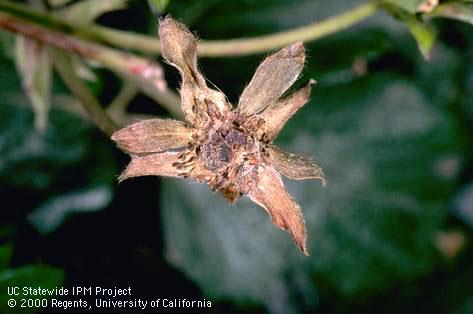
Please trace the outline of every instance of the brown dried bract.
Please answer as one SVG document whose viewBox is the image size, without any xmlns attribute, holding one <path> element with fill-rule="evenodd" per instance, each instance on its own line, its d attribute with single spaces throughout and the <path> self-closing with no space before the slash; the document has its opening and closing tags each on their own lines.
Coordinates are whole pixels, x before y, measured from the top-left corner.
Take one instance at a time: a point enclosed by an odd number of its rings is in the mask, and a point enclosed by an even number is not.
<svg viewBox="0 0 473 314">
<path fill-rule="evenodd" d="M 265 59 L 258 68 L 254 76 L 242 94 L 237 108 L 233 109 L 224 94 L 208 87 L 203 76 L 198 69 L 196 52 L 197 40 L 185 26 L 169 17 L 160 20 L 159 30 L 165 60 L 178 69 L 183 79 L 180 92 L 182 106 L 186 119 L 186 124 L 173 120 L 152 119 L 135 123 L 114 133 L 112 139 L 124 150 L 131 155 L 132 160 L 120 177 L 120 181 L 132 177 L 151 175 L 191 178 L 199 182 L 207 183 L 213 191 L 219 191 L 231 202 L 235 202 L 243 193 L 267 211 L 275 225 L 289 232 L 300 249 L 307 255 L 305 224 L 301 209 L 285 190 L 280 174 L 296 180 L 309 179 L 318 179 L 325 183 L 323 171 L 312 160 L 283 151 L 271 144 L 288 119 L 307 102 L 310 92 L 310 87 L 315 81 L 311 80 L 308 84 L 288 97 L 280 98 L 300 75 L 305 61 L 304 45 L 299 42 L 286 47 Z"/>
</svg>

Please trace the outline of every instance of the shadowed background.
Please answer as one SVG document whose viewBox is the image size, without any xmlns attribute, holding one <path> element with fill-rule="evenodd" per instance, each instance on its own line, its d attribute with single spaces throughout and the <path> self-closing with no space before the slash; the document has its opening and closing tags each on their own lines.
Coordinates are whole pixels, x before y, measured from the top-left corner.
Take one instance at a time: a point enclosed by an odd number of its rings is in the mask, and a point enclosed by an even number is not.
<svg viewBox="0 0 473 314">
<path fill-rule="evenodd" d="M 473 116 L 473 35 L 471 25 L 453 20 L 439 19 L 430 21 L 436 29 L 436 41 L 426 61 L 405 25 L 382 11 L 354 26 L 307 44 L 307 63 L 302 76 L 293 89 L 314 78 L 311 100 L 290 120 L 275 142 L 286 150 L 312 156 L 326 173 L 327 187 L 313 181 L 285 181 L 289 191 L 302 206 L 306 219 L 310 257 L 302 256 L 286 233 L 273 226 L 265 211 L 244 198 L 232 205 L 203 185 L 175 179 L 148 177 L 132 179 L 118 185 L 116 178 L 129 160 L 95 125 L 73 110 L 79 103 L 56 73 L 54 77 L 47 126 L 40 131 L 15 63 L 19 62 L 14 35 L 0 31 L 0 202 L 0 309 L 4 312 L 17 313 L 5 306 L 7 285 L 132 287 L 135 298 L 149 299 L 166 298 L 211 299 L 213 309 L 198 309 L 204 313 L 367 313 L 473 313 L 473 250 L 471 243 L 473 216 L 472 120 Z M 312 23 L 350 10 L 364 1 L 272 1 L 170 0 L 163 10 L 163 1 L 128 1 L 126 7 L 99 15 L 96 24 L 156 36 L 156 11 L 170 13 L 204 39 L 225 39 L 263 35 Z M 252 56 L 203 58 L 198 62 L 205 76 L 228 96 L 233 105 L 266 53 Z M 126 84 L 112 71 L 89 62 L 81 76 L 102 104 L 109 104 Z M 140 91 L 131 97 L 126 112 L 169 117 L 169 113 Z M 180 86 L 178 72 L 162 62 L 166 83 L 174 90 Z"/>
</svg>

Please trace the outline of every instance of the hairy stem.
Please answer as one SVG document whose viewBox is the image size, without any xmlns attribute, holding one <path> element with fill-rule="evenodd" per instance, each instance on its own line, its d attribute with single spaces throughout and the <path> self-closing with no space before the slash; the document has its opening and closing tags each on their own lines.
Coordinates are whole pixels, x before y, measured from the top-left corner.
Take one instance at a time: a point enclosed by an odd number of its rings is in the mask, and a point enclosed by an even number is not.
<svg viewBox="0 0 473 314">
<path fill-rule="evenodd" d="M 93 122 L 106 134 L 110 136 L 118 129 L 118 125 L 110 119 L 92 93 L 77 75 L 73 69 L 71 60 L 69 55 L 67 55 L 58 51 L 53 52 L 54 58 L 54 65 L 64 82 L 75 96 L 80 100 L 84 108 Z"/>
<path fill-rule="evenodd" d="M 361 21 L 375 13 L 379 7 L 376 2 L 368 2 L 346 12 L 328 19 L 294 29 L 263 36 L 226 40 L 216 40 L 200 41 L 198 49 L 199 55 L 211 57 L 245 55 L 265 52 L 282 47 L 290 43 L 301 41 L 312 41 L 344 29 Z M 40 13 L 25 6 L 7 1 L 0 0 L 0 10 L 15 16 L 40 24 L 45 27 L 58 31 L 73 34 L 79 37 L 126 49 L 132 49 L 149 53 L 159 54 L 161 50 L 160 42 L 154 37 L 123 31 L 115 30 L 110 28 L 94 25 L 80 26 L 45 13 Z"/>
</svg>

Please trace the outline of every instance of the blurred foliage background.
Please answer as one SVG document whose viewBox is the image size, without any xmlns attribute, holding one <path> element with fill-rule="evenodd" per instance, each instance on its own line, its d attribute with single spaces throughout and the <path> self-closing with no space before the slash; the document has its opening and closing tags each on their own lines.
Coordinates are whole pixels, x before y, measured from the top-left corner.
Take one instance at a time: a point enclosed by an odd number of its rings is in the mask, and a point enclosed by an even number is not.
<svg viewBox="0 0 473 314">
<path fill-rule="evenodd" d="M 0 214 L 0 311 L 7 313 L 5 287 L 13 285 L 40 285 L 44 287 L 90 285 L 132 287 L 134 297 L 151 300 L 162 297 L 212 300 L 213 308 L 201 312 L 218 313 L 444 313 L 473 314 L 473 177 L 472 154 L 473 90 L 473 26 L 473 1 L 384 1 L 360 22 L 307 42 L 308 62 L 296 88 L 311 78 L 318 80 L 309 103 L 290 121 L 276 142 L 288 150 L 313 155 L 326 173 L 328 184 L 323 189 L 318 182 L 286 182 L 289 190 L 305 211 L 311 257 L 305 257 L 295 248 L 287 234 L 274 227 L 264 211 L 244 198 L 232 207 L 205 186 L 174 179 L 143 177 L 117 184 L 116 177 L 129 160 L 92 121 L 98 123 L 103 131 L 141 117 L 177 115 L 174 91 L 179 87 L 179 73 L 161 61 L 154 48 L 135 46 L 120 33 L 105 33 L 103 28 L 147 34 L 152 42 L 156 34 L 157 16 L 170 13 L 206 40 L 261 36 L 319 22 L 351 12 L 367 1 L 292 0 L 224 0 L 74 1 L 58 0 L 13 2 L 0 1 L 0 30 L 12 30 L 9 17 L 66 35 L 58 40 L 75 38 L 106 49 L 102 57 L 90 57 L 55 40 L 54 44 L 66 53 L 13 33 L 0 31 Z M 199 60 L 203 73 L 235 103 L 260 61 L 269 51 L 249 55 L 204 57 Z M 156 60 L 154 81 L 165 85 L 154 89 L 143 79 L 129 74 L 119 51 L 142 60 Z M 112 123 L 98 122 L 89 104 L 94 102 L 111 117 Z"/>
</svg>

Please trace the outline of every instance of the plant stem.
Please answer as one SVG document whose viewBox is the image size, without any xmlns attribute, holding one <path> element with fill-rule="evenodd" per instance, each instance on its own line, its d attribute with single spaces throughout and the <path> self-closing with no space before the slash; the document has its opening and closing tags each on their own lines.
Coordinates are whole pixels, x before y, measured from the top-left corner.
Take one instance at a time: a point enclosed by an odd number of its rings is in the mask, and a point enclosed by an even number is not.
<svg viewBox="0 0 473 314">
<path fill-rule="evenodd" d="M 199 43 L 198 50 L 200 56 L 214 57 L 244 55 L 260 53 L 279 48 L 291 43 L 299 41 L 312 41 L 344 29 L 359 22 L 372 15 L 380 8 L 376 2 L 367 2 L 349 11 L 325 20 L 294 29 L 263 36 L 226 40 L 204 40 Z M 124 31 L 120 31 L 105 27 L 95 25 L 79 26 L 48 14 L 37 12 L 23 5 L 13 3 L 8 1 L 0 0 L 0 10 L 58 31 L 73 34 L 79 37 L 103 43 L 124 49 L 131 49 L 148 53 L 159 54 L 161 50 L 160 42 L 154 37 Z"/>
<path fill-rule="evenodd" d="M 110 119 L 92 93 L 77 75 L 73 69 L 69 54 L 67 55 L 58 51 L 53 52 L 54 60 L 54 65 L 64 82 L 75 96 L 80 100 L 84 108 L 93 122 L 106 134 L 110 136 L 118 129 L 118 125 Z"/>
<path fill-rule="evenodd" d="M 377 12 L 378 8 L 378 4 L 369 2 L 347 12 L 327 19 L 323 21 L 286 31 L 258 37 L 215 41 L 202 41 L 199 47 L 199 54 L 203 56 L 227 56 L 246 55 L 256 53 L 262 53 L 271 50 L 277 49 L 298 41 L 312 41 L 345 29 L 361 21 Z"/>
<path fill-rule="evenodd" d="M 124 121 L 127 114 L 126 110 L 129 103 L 136 95 L 138 91 L 138 88 L 134 82 L 128 80 L 124 80 L 123 86 L 119 92 L 113 100 L 109 105 L 106 111 L 109 116 L 113 119 L 118 122 Z"/>
<path fill-rule="evenodd" d="M 135 81 L 142 91 L 160 104 L 176 117 L 182 117 L 182 113 L 180 109 L 179 99 L 175 93 L 166 87 L 166 83 L 163 77 L 163 71 L 159 63 L 128 53 L 86 41 L 62 32 L 52 30 L 21 18 L 0 12 L 0 28 L 16 33 L 21 34 L 60 49 L 67 51 L 88 59 L 93 60 L 131 80 Z"/>
</svg>

